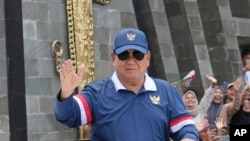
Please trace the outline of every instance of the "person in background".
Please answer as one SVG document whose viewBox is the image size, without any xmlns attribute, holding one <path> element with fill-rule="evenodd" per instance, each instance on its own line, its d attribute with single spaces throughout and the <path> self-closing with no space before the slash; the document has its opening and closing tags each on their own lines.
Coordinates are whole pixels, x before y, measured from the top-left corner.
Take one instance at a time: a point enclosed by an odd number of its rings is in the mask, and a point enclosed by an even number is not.
<svg viewBox="0 0 250 141">
<path fill-rule="evenodd" d="M 208 120 L 204 118 L 204 115 L 200 112 L 200 108 L 198 102 L 197 96 L 197 91 L 195 89 L 191 88 L 187 88 L 185 92 L 184 90 L 183 101 L 186 107 L 188 112 L 192 117 L 195 123 L 196 127 L 199 132 L 199 136 L 200 140 L 205 141 L 207 141 L 209 137 L 208 138 L 209 131 L 205 130 L 208 126 Z"/>
<path fill-rule="evenodd" d="M 224 104 L 232 102 L 234 98 L 235 92 L 233 85 L 234 85 L 234 82 L 230 82 L 232 83 L 227 83 L 226 88 L 226 90 L 224 90 L 225 94 L 224 101 L 223 99 L 224 103 Z"/>
<path fill-rule="evenodd" d="M 234 112 L 230 121 L 230 125 L 249 125 L 250 123 L 250 85 L 246 85 L 242 93 L 243 93 L 242 96 L 242 103 L 239 109 L 237 110 L 239 111 Z"/>
<path fill-rule="evenodd" d="M 225 112 L 221 113 L 223 117 L 223 114 L 225 114 L 224 117 L 228 116 L 227 117 L 226 121 L 224 121 L 225 124 L 229 124 L 230 126 L 237 125 L 249 125 L 250 123 L 250 85 L 246 85 L 242 92 L 241 99 L 242 97 L 241 102 L 242 102 L 240 108 L 236 107 L 228 106 L 227 113 Z M 229 141 L 229 137 L 228 135 L 224 136 L 226 135 L 222 136 L 217 136 L 216 139 L 220 139 L 220 141 Z M 225 110 L 226 112 L 226 109 Z M 231 121 L 228 121 L 229 120 Z"/>
<path fill-rule="evenodd" d="M 221 122 L 221 120 L 216 120 L 215 122 L 215 118 L 219 115 L 221 108 L 223 104 L 223 96 L 224 98 L 222 87 L 217 85 L 217 79 L 209 75 L 206 75 L 206 77 L 211 83 L 210 87 L 206 90 L 207 95 L 200 101 L 201 110 L 203 113 L 204 114 L 202 115 L 206 115 L 205 119 L 207 119 L 207 127 L 203 130 L 202 131 L 201 135 L 203 135 L 202 140 L 203 141 L 213 141 L 214 139 L 217 135 L 218 134 L 217 129 L 220 128 Z M 204 113 L 205 112 L 205 114 Z"/>
<path fill-rule="evenodd" d="M 189 87 L 184 91 L 183 100 L 186 107 L 189 113 L 192 117 L 196 125 L 196 127 L 199 132 L 199 134 L 200 140 L 205 141 L 210 141 L 216 134 L 214 130 L 210 130 L 209 127 L 209 125 L 207 111 L 209 107 L 209 106 L 213 100 L 215 89 L 217 92 L 217 87 L 219 91 L 219 87 L 217 85 L 216 87 L 217 81 L 213 76 L 206 74 L 205 76 L 207 80 L 209 80 L 211 85 L 210 86 L 210 87 L 206 89 L 205 93 L 201 99 L 200 103 L 198 102 L 197 95 L 197 91 L 194 89 Z M 221 102 L 223 98 L 222 96 L 221 100 Z"/>
<path fill-rule="evenodd" d="M 217 79 L 210 75 L 207 74 L 205 75 L 206 79 L 210 81 L 210 87 L 209 87 L 206 89 L 205 93 L 202 98 L 199 105 L 200 105 L 200 112 L 201 112 L 203 116 L 207 118 L 208 114 L 207 116 L 207 111 L 209 107 L 210 106 L 213 99 L 213 93 L 215 88 L 218 88 L 217 83 Z"/>
<path fill-rule="evenodd" d="M 183 101 L 185 106 L 186 106 L 186 108 L 188 112 L 192 117 L 195 123 L 196 123 L 200 122 L 203 118 L 199 113 L 199 108 L 197 96 L 197 91 L 195 89 L 191 88 L 187 88 L 184 92 L 184 94 L 182 98 Z"/>
<path fill-rule="evenodd" d="M 224 104 L 221 111 L 220 115 L 221 119 L 222 117 L 226 123 L 229 124 L 232 117 L 232 115 L 233 115 L 240 109 L 241 103 L 241 93 L 240 89 L 242 85 L 242 83 L 243 83 L 241 78 L 237 78 L 233 84 L 231 86 L 231 82 L 229 85 L 228 83 L 228 89 L 232 89 L 229 91 L 232 91 L 233 95 L 232 101 L 229 102 Z"/>
<path fill-rule="evenodd" d="M 206 113 L 207 113 L 207 117 L 209 125 L 210 130 L 212 129 L 216 129 L 215 120 L 216 122 L 216 120 L 219 116 L 222 108 L 224 104 L 223 101 L 223 97 L 224 97 L 222 88 L 220 86 L 216 86 L 213 90 L 212 95 L 213 96 L 212 101 L 211 101 Z"/>
<path fill-rule="evenodd" d="M 149 50 L 147 40 L 145 34 L 140 30 L 131 28 L 127 28 L 118 32 L 116 36 L 113 51 L 111 54 L 113 65 L 115 70 L 112 76 L 100 81 L 90 83 L 85 85 L 81 93 L 75 95 L 74 90 L 80 83 L 83 75 L 85 67 L 81 66 L 77 73 L 73 69 L 72 60 L 67 60 L 63 63 L 60 75 L 61 89 L 56 97 L 55 108 L 55 118 L 61 123 L 71 127 L 76 127 L 90 123 L 92 124 L 92 128 L 90 140 L 97 141 L 169 141 L 171 137 L 174 141 L 199 141 L 198 132 L 191 117 L 188 113 L 176 89 L 167 81 L 151 77 L 146 73 L 150 63 L 151 53 Z"/>
</svg>

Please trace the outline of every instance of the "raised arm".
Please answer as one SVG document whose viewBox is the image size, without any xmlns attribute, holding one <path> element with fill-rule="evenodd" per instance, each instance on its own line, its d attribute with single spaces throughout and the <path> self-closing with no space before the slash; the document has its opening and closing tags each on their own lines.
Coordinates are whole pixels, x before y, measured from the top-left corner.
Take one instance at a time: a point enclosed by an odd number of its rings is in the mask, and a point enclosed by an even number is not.
<svg viewBox="0 0 250 141">
<path fill-rule="evenodd" d="M 81 117 L 86 115 L 86 113 L 90 113 L 88 108 L 83 108 L 86 110 L 81 110 L 82 105 L 81 103 L 82 101 L 86 101 L 83 96 L 79 95 L 73 95 L 74 89 L 80 84 L 82 77 L 84 73 L 84 66 L 81 66 L 77 74 L 73 68 L 72 61 L 70 60 L 66 60 L 62 66 L 62 70 L 60 73 L 60 75 L 61 89 L 56 98 L 54 112 L 56 120 L 70 127 L 76 127 L 80 125 L 87 124 L 85 123 L 90 122 L 90 120 L 86 121 L 87 122 L 83 121 Z M 86 103 L 84 106 L 89 104 Z"/>
<path fill-rule="evenodd" d="M 206 112 L 208 108 L 209 107 L 211 102 L 213 98 L 213 94 L 212 93 L 213 89 L 216 85 L 217 84 L 217 80 L 213 77 L 209 75 L 205 75 L 205 77 L 209 80 L 211 84 L 209 88 L 207 89 L 206 90 L 200 102 L 199 107 L 200 114 L 204 117 L 206 114 Z"/>
<path fill-rule="evenodd" d="M 242 85 L 242 80 L 241 78 L 237 78 L 233 85 L 234 93 L 234 98 L 232 102 L 232 104 L 230 104 L 227 110 L 228 119 L 232 119 L 230 118 L 240 109 L 241 103 L 241 93 L 240 88 Z"/>
<path fill-rule="evenodd" d="M 233 115 L 240 109 L 241 103 L 241 95 L 240 88 L 242 85 L 242 80 L 241 78 L 237 78 L 233 85 L 234 91 L 235 95 L 234 93 L 234 98 L 232 102 L 225 104 L 222 109 L 220 114 L 220 118 L 223 118 L 226 123 L 228 124 L 230 121 Z"/>
</svg>

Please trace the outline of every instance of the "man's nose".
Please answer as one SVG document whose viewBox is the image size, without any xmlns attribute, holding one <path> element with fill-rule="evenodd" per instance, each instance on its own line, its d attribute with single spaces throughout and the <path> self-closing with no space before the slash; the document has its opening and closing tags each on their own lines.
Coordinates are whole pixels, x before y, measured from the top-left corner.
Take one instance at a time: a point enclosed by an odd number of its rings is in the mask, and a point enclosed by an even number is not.
<svg viewBox="0 0 250 141">
<path fill-rule="evenodd" d="M 135 59 L 133 56 L 133 52 L 129 52 L 129 58 L 127 59 Z"/>
</svg>

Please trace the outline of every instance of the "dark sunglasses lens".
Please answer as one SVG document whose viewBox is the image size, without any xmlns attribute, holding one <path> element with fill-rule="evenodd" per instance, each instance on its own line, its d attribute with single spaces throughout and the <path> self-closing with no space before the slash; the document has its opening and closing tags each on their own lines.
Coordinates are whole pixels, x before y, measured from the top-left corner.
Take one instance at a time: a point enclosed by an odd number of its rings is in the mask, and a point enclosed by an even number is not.
<svg viewBox="0 0 250 141">
<path fill-rule="evenodd" d="M 144 54 L 139 51 L 134 51 L 133 53 L 133 57 L 137 60 L 142 60 L 144 58 L 145 54 Z"/>
<path fill-rule="evenodd" d="M 133 57 L 137 60 L 142 60 L 144 58 L 145 54 L 144 54 L 139 51 L 135 51 L 131 54 L 133 54 Z M 122 53 L 117 55 L 119 59 L 123 61 L 129 58 L 129 53 L 130 52 L 126 51 Z"/>
<path fill-rule="evenodd" d="M 126 51 L 122 53 L 117 55 L 120 60 L 125 60 L 129 58 L 129 52 Z"/>
</svg>

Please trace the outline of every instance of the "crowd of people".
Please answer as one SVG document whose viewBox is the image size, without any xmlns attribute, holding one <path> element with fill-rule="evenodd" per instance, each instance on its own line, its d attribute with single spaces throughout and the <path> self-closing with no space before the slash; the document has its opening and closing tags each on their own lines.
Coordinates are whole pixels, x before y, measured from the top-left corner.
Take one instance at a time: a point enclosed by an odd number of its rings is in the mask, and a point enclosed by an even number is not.
<svg viewBox="0 0 250 141">
<path fill-rule="evenodd" d="M 217 140 L 225 141 L 229 141 L 230 126 L 237 125 L 250 125 L 250 86 L 248 81 L 249 77 L 246 73 L 250 71 L 250 64 L 247 62 L 250 61 L 250 49 L 243 49 L 241 53 L 243 67 L 243 76 L 238 78 L 231 83 L 225 82 L 221 85 L 217 85 L 217 80 L 213 76 L 205 75 L 206 79 L 211 82 L 210 87 L 206 89 L 200 101 L 198 101 L 197 96 L 199 95 L 196 90 L 189 86 L 186 86 L 184 82 L 181 85 L 183 93 L 183 101 L 186 108 L 192 117 L 195 123 L 197 129 L 199 133 L 199 137 L 201 141 L 219 141 Z M 176 83 L 171 83 L 176 87 Z"/>
<path fill-rule="evenodd" d="M 217 84 L 217 79 L 210 75 L 206 75 L 207 80 L 211 82 L 211 86 L 208 88 L 200 101 L 197 98 L 197 91 L 189 87 L 183 87 L 183 96 L 182 99 L 176 87 L 168 81 L 151 77 L 147 74 L 147 70 L 150 64 L 151 53 L 148 47 L 147 39 L 144 33 L 138 29 L 128 28 L 118 32 L 115 39 L 113 50 L 111 54 L 112 62 L 115 70 L 112 76 L 97 82 L 93 82 L 86 84 L 81 92 L 76 95 L 74 90 L 80 83 L 84 75 L 85 67 L 83 64 L 76 73 L 70 59 L 66 60 L 62 65 L 62 69 L 60 75 L 61 88 L 56 97 L 55 104 L 55 118 L 61 123 L 71 127 L 76 127 L 90 123 L 92 124 L 90 140 L 95 141 L 165 141 L 173 140 L 176 141 L 209 141 L 220 140 L 224 137 L 228 136 L 228 128 L 229 124 L 250 124 L 250 116 L 245 113 L 250 113 L 250 87 L 245 83 L 247 79 L 243 78 L 237 78 L 234 82 L 226 84 L 223 87 Z M 250 58 L 250 50 L 245 50 L 242 54 L 242 58 L 244 66 L 244 73 L 248 72 L 250 69 L 247 62 Z M 240 87 L 244 87 L 243 91 Z"/>
</svg>

